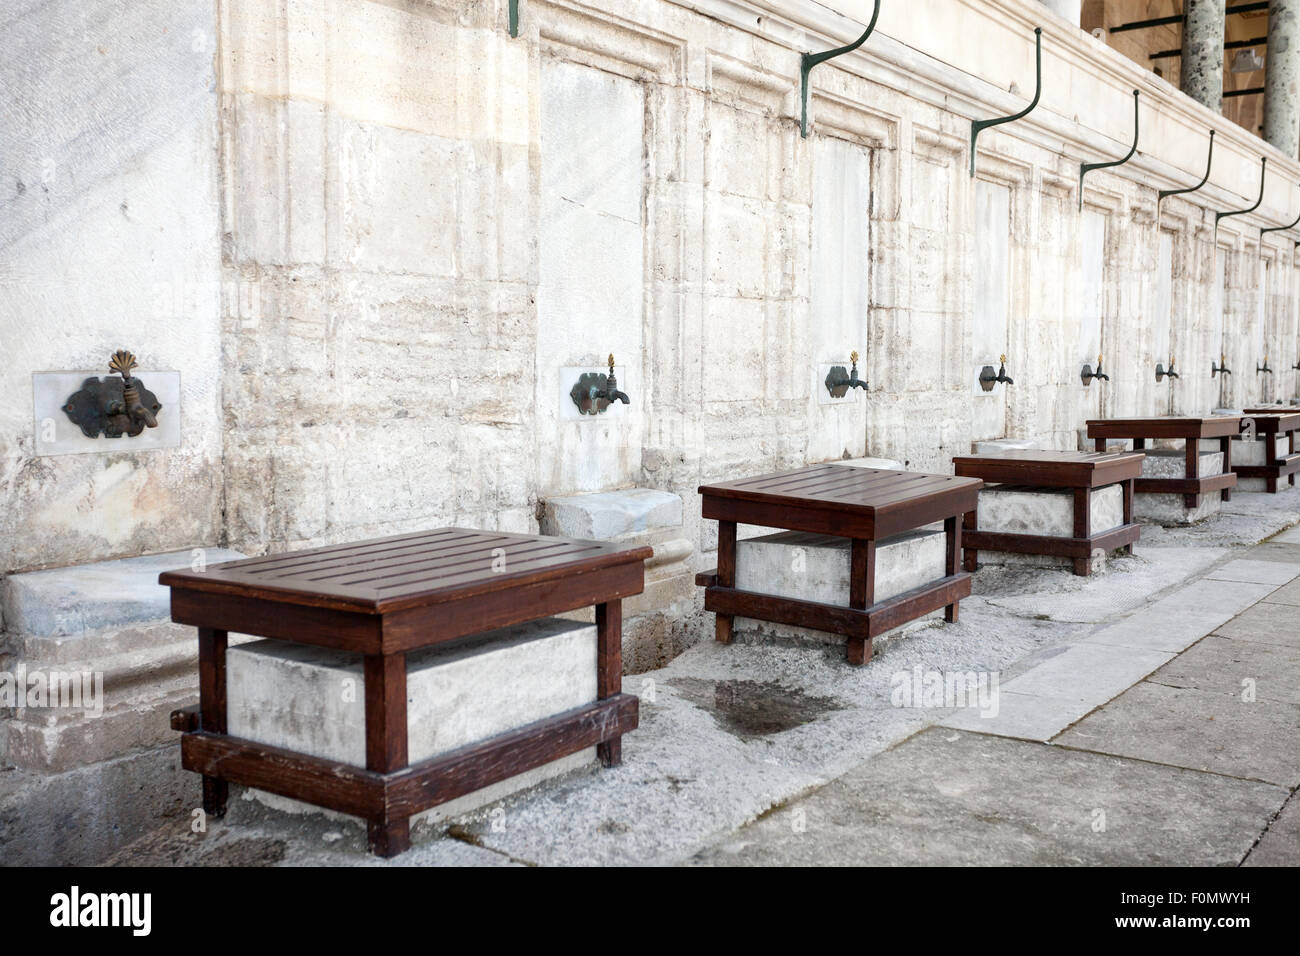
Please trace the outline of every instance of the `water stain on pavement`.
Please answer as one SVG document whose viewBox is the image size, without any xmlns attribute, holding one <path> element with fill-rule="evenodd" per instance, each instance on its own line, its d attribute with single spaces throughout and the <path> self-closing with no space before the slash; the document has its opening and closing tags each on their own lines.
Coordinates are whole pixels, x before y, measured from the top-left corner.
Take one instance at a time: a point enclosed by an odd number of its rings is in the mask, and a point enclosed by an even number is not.
<svg viewBox="0 0 1300 956">
<path fill-rule="evenodd" d="M 687 701 L 711 714 L 721 729 L 742 739 L 754 739 L 786 731 L 808 723 L 828 712 L 843 709 L 835 699 L 808 695 L 799 689 L 787 687 L 771 681 L 735 680 L 714 681 L 694 678 L 675 678 L 667 682 Z"/>
</svg>

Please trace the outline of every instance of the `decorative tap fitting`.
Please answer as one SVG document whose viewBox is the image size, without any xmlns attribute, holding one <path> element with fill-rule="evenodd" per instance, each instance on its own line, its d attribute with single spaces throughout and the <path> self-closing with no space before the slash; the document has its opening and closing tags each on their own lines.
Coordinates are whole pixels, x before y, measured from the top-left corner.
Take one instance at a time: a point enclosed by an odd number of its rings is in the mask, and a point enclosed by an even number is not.
<svg viewBox="0 0 1300 956">
<path fill-rule="evenodd" d="M 1257 362 L 1257 374 L 1262 373 L 1273 374 L 1273 370 L 1268 365 L 1268 355 L 1266 351 L 1264 358 L 1264 362 L 1261 367 Z"/>
<path fill-rule="evenodd" d="M 614 401 L 619 401 L 626 405 L 631 403 L 627 394 L 617 389 L 617 381 L 614 370 L 615 359 L 612 353 L 608 357 L 608 373 L 583 373 L 570 391 L 570 396 L 582 414 L 596 415 L 605 411 Z"/>
<path fill-rule="evenodd" d="M 110 438 L 138 436 L 146 427 L 157 427 L 157 414 L 162 408 L 155 395 L 130 373 L 138 365 L 133 354 L 125 350 L 118 350 L 110 357 L 109 370 L 120 374 L 122 378 L 92 376 L 84 380 L 80 390 L 71 395 L 62 409 L 87 437 L 96 438 L 101 433 Z"/>
<path fill-rule="evenodd" d="M 1228 375 L 1232 374 L 1231 370 L 1226 367 L 1226 355 L 1222 353 L 1219 360 L 1220 364 L 1216 365 L 1212 359 L 1212 379 L 1218 374 Z"/>
<path fill-rule="evenodd" d="M 1102 366 L 1102 360 L 1103 356 L 1100 353 L 1097 358 L 1097 364 L 1095 372 L 1088 363 L 1083 366 L 1080 376 L 1084 386 L 1090 386 L 1092 380 L 1097 379 L 1109 381 L 1110 379 L 1108 374 L 1103 373 Z"/>
<path fill-rule="evenodd" d="M 995 383 L 1001 383 L 1007 385 L 1013 385 L 1015 381 L 1006 375 L 1005 368 L 1006 357 L 1004 353 L 1000 358 L 1000 366 L 995 375 L 991 365 L 984 366 L 980 374 L 979 379 L 983 391 L 991 391 Z"/>
<path fill-rule="evenodd" d="M 1175 360 L 1173 356 L 1170 356 L 1168 369 L 1167 372 L 1159 362 L 1156 367 L 1156 380 L 1159 384 L 1164 378 L 1173 379 L 1177 379 L 1181 377 L 1175 370 Z"/>
<path fill-rule="evenodd" d="M 858 358 L 858 351 L 852 351 L 850 356 L 851 362 L 851 369 L 847 372 L 842 365 L 833 366 L 825 378 L 825 385 L 830 395 L 836 398 L 844 397 L 850 389 L 861 388 L 865 391 L 869 390 L 867 381 L 859 379 L 856 365 Z"/>
</svg>

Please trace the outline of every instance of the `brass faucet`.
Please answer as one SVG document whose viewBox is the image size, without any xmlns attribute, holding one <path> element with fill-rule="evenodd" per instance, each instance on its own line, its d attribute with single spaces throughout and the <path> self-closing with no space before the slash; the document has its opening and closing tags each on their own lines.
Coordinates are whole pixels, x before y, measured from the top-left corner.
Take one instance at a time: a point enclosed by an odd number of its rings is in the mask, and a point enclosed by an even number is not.
<svg viewBox="0 0 1300 956">
<path fill-rule="evenodd" d="M 1226 354 L 1221 353 L 1220 360 L 1220 364 L 1216 366 L 1212 359 L 1212 378 L 1214 378 L 1216 374 L 1221 374 L 1228 375 L 1232 374 L 1231 370 L 1226 367 Z"/>
<path fill-rule="evenodd" d="M 1097 358 L 1097 364 L 1095 372 L 1088 364 L 1084 365 L 1080 376 L 1085 386 L 1089 386 L 1092 380 L 1097 379 L 1109 381 L 1110 378 L 1108 374 L 1103 373 L 1102 366 L 1103 355 L 1099 354 Z"/>
<path fill-rule="evenodd" d="M 842 365 L 833 366 L 828 373 L 824 383 L 828 391 L 833 397 L 840 398 L 847 394 L 850 389 L 861 388 L 865 391 L 869 390 L 867 381 L 859 379 L 856 364 L 858 360 L 858 353 L 855 349 L 850 355 L 851 369 L 846 373 Z"/>
<path fill-rule="evenodd" d="M 113 403 L 109 410 L 109 414 L 125 414 L 132 424 L 143 422 L 146 427 L 157 427 L 157 421 L 153 411 L 144 405 L 141 401 L 137 386 L 137 380 L 130 375 L 131 370 L 137 366 L 136 358 L 129 351 L 119 350 L 113 354 L 109 364 L 110 372 L 115 371 L 121 374 L 123 379 L 123 396 L 122 403 Z"/>
<path fill-rule="evenodd" d="M 1000 357 L 1000 367 L 995 375 L 991 366 L 985 366 L 978 378 L 985 392 L 991 390 L 994 383 L 1002 383 L 1006 385 L 1013 385 L 1015 381 L 1006 375 L 1005 366 L 1006 357 L 1004 353 Z"/>
<path fill-rule="evenodd" d="M 1171 355 L 1169 359 L 1169 367 L 1167 372 L 1160 363 L 1157 364 L 1156 371 L 1156 381 L 1159 382 L 1164 378 L 1177 379 L 1181 377 L 1175 370 L 1175 358 Z"/>
<path fill-rule="evenodd" d="M 608 367 L 609 371 L 603 387 L 592 386 L 590 390 L 590 398 L 594 401 L 602 398 L 611 403 L 617 400 L 629 405 L 629 398 L 624 392 L 617 390 L 617 382 L 614 370 L 615 364 L 615 356 L 611 353 L 608 357 Z"/>
</svg>

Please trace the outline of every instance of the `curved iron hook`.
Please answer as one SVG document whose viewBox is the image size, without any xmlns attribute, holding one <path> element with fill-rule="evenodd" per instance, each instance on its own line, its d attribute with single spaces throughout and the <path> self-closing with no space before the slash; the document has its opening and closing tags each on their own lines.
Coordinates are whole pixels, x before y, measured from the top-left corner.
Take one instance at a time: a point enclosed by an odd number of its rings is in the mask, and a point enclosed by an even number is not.
<svg viewBox="0 0 1300 956">
<path fill-rule="evenodd" d="M 812 68 L 821 63 L 836 57 L 853 51 L 861 47 L 874 30 L 880 11 L 880 0 L 875 0 L 874 9 L 870 22 L 861 36 L 854 42 L 834 49 L 815 54 L 804 52 L 801 57 L 801 137 L 808 138 L 808 117 L 809 78 Z"/>
<path fill-rule="evenodd" d="M 1265 184 L 1267 157 L 1261 157 L 1261 176 L 1259 197 L 1253 205 L 1244 209 L 1215 213 L 1215 226 L 1216 232 L 1218 224 L 1221 219 L 1249 213 L 1257 209 L 1262 202 Z"/>
<path fill-rule="evenodd" d="M 1296 219 L 1291 223 L 1287 225 L 1261 228 L 1260 233 L 1261 240 L 1266 233 L 1277 231 L 1284 231 L 1293 228 L 1298 225 L 1300 225 L 1300 213 L 1298 213 Z"/>
<path fill-rule="evenodd" d="M 1212 128 L 1209 132 L 1209 145 L 1207 155 L 1207 162 L 1205 174 L 1195 186 L 1184 188 L 1159 191 L 1157 205 L 1166 197 L 1198 191 L 1208 182 L 1211 170 L 1215 131 Z"/>
<path fill-rule="evenodd" d="M 1123 165 L 1129 161 L 1136 153 L 1139 139 L 1139 90 L 1133 89 L 1134 103 L 1134 137 L 1132 146 L 1127 154 L 1119 160 L 1094 163 L 1082 163 L 1079 180 L 1079 209 L 1082 210 L 1083 200 L 1083 181 L 1086 174 L 1091 171 Z"/>
<path fill-rule="evenodd" d="M 1042 62 L 1041 58 L 1042 46 L 1042 28 L 1038 26 L 1035 30 L 1036 42 L 1036 90 L 1033 98 L 1027 107 L 1018 113 L 1008 116 L 992 119 L 972 121 L 970 160 L 970 176 L 974 178 L 976 167 L 976 144 L 979 133 L 985 129 L 1018 120 L 1024 117 L 1036 107 L 1040 99 L 1042 86 Z"/>
</svg>

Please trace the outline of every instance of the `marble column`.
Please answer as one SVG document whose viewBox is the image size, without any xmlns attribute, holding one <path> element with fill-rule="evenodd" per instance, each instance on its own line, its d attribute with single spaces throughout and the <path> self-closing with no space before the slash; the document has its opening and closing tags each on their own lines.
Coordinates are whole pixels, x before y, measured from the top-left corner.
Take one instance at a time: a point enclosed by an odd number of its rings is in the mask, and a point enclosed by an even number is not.
<svg viewBox="0 0 1300 956">
<path fill-rule="evenodd" d="M 1266 63 L 1264 118 L 1264 139 L 1293 159 L 1300 150 L 1300 0 L 1271 0 L 1269 6 Z"/>
<path fill-rule="evenodd" d="M 1180 78 L 1183 92 L 1216 112 L 1221 112 L 1224 65 L 1225 0 L 1186 0 L 1182 39 Z"/>
</svg>

